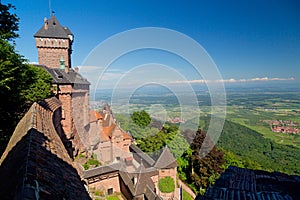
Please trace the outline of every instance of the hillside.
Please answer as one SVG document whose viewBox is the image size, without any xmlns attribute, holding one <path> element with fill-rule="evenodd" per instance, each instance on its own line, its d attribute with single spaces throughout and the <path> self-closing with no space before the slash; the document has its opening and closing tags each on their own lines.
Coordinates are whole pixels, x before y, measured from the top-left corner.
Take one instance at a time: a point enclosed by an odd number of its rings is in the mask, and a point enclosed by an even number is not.
<svg viewBox="0 0 300 200">
<path fill-rule="evenodd" d="M 289 174 L 293 174 L 300 175 L 300 168 L 299 164 L 300 156 L 300 149 L 296 147 L 288 145 L 278 144 L 267 138 L 265 138 L 259 133 L 253 130 L 239 124 L 226 120 L 223 129 L 222 133 L 218 141 L 217 146 L 227 151 L 231 152 L 241 159 L 254 161 L 261 165 L 263 170 L 272 171 L 278 171 L 283 172 Z M 204 119 L 204 124 L 208 124 L 207 118 L 205 121 Z"/>
</svg>

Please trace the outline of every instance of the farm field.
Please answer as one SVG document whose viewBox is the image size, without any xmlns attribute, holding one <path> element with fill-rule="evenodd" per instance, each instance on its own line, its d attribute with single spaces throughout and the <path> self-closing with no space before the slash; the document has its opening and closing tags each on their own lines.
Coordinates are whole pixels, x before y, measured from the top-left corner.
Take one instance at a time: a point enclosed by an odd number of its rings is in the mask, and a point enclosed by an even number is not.
<svg viewBox="0 0 300 200">
<path fill-rule="evenodd" d="M 292 174 L 300 174 L 300 170 L 298 164 L 300 152 L 300 125 L 300 91 L 297 85 L 294 87 L 253 87 L 243 88 L 239 87 L 233 88 L 227 88 L 226 96 L 227 100 L 226 105 L 226 115 L 222 132 L 216 143 L 216 147 L 222 149 L 226 154 L 234 157 L 230 157 L 242 166 L 254 169 L 261 169 L 269 171 L 277 171 Z M 181 130 L 189 129 L 195 132 L 198 127 L 206 132 L 210 121 L 210 115 L 212 114 L 209 93 L 202 90 L 196 92 L 198 101 L 197 109 L 193 104 L 180 105 L 178 99 L 178 95 L 183 95 L 188 99 L 190 94 L 185 93 L 173 94 L 169 91 L 156 89 L 139 91 L 131 95 L 129 100 L 120 96 L 111 101 L 109 94 L 100 95 L 110 104 L 118 122 L 123 129 L 129 131 L 136 138 L 140 148 L 149 147 L 149 141 L 160 137 L 169 141 L 173 136 L 163 136 L 161 133 L 154 137 L 164 122 L 180 124 Z M 130 115 L 135 111 L 141 111 L 146 110 L 154 120 L 156 125 L 144 128 L 139 128 L 128 121 Z M 189 145 L 179 136 L 177 143 L 169 143 L 168 145 L 176 157 L 180 156 Z M 284 130 L 292 130 L 296 133 L 290 132 Z M 162 141 L 155 141 L 158 144 Z"/>
<path fill-rule="evenodd" d="M 294 128 L 300 129 L 300 89 L 297 88 L 297 85 L 287 85 L 289 86 L 276 87 L 272 86 L 239 88 L 241 87 L 231 88 L 227 89 L 226 119 L 233 122 L 249 128 L 256 131 L 264 136 L 279 144 L 292 145 L 300 148 L 300 133 L 290 134 L 278 132 L 273 132 L 271 129 L 271 125 L 265 122 L 268 120 L 276 120 L 291 121 L 297 124 Z M 168 119 L 179 118 L 183 116 L 195 116 L 200 113 L 200 127 L 201 125 L 201 117 L 211 114 L 210 101 L 209 93 L 201 91 L 197 92 L 197 96 L 199 105 L 198 110 L 191 105 L 185 105 L 183 110 L 177 99 L 178 94 L 174 95 L 170 91 L 156 90 L 149 91 L 140 91 L 132 95 L 128 103 L 124 103 L 124 99 L 120 98 L 112 104 L 112 106 L 114 113 L 120 113 L 128 115 L 134 111 L 141 110 L 146 110 L 154 117 L 162 121 L 167 121 Z M 108 102 L 110 101 L 108 93 L 105 97 Z M 182 93 L 181 95 L 185 95 L 188 97 L 189 94 Z M 183 119 L 188 122 L 189 119 Z"/>
<path fill-rule="evenodd" d="M 226 94 L 227 101 L 226 110 L 226 120 L 239 124 L 255 131 L 261 134 L 265 137 L 279 144 L 296 146 L 300 149 L 300 133 L 290 134 L 278 132 L 273 132 L 270 125 L 264 121 L 273 120 L 292 121 L 298 125 L 293 128 L 300 129 L 300 90 L 297 84 L 288 84 L 283 86 L 273 85 L 252 85 L 244 87 L 226 87 Z M 185 95 L 188 99 L 190 94 L 181 93 L 175 95 L 170 91 L 160 88 L 147 88 L 144 90 L 139 90 L 128 99 L 124 99 L 120 96 L 112 102 L 110 98 L 112 91 L 105 91 L 97 96 L 103 101 L 110 102 L 114 113 L 117 113 L 129 115 L 135 111 L 140 110 L 145 110 L 150 113 L 152 117 L 164 122 L 170 119 L 186 117 L 185 120 L 188 124 L 189 118 L 200 115 L 200 128 L 203 124 L 201 118 L 211 114 L 210 97 L 208 93 L 204 89 L 196 90 L 199 105 L 197 109 L 192 105 L 187 105 L 181 106 L 178 101 L 178 95 Z"/>
</svg>

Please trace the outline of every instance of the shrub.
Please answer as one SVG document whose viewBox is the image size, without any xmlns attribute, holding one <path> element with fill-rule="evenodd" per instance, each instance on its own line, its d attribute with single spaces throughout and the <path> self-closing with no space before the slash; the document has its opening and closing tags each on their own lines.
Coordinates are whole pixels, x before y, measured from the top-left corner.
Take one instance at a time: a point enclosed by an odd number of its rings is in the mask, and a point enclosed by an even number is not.
<svg viewBox="0 0 300 200">
<path fill-rule="evenodd" d="M 164 193 L 169 193 L 174 192 L 175 188 L 174 179 L 172 177 L 168 176 L 165 177 L 160 179 L 158 183 L 159 190 Z"/>
</svg>

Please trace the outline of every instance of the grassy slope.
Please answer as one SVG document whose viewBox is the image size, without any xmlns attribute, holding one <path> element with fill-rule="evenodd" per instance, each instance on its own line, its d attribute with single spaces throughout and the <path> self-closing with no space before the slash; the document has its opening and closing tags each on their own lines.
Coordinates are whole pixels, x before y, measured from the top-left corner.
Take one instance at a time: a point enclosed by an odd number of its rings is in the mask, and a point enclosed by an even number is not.
<svg viewBox="0 0 300 200">
<path fill-rule="evenodd" d="M 293 145 L 300 148 L 300 138 L 299 134 L 297 135 L 289 135 L 281 133 L 275 133 L 270 130 L 270 125 L 266 124 L 263 120 L 274 120 L 272 119 L 290 120 L 295 121 L 299 123 L 300 118 L 299 114 L 293 113 L 291 108 L 287 111 L 278 110 L 272 111 L 265 110 L 261 108 L 247 108 L 239 106 L 227 106 L 227 119 L 233 122 L 240 124 L 256 131 L 261 134 L 266 138 L 268 138 L 277 143 L 282 144 Z M 280 116 L 277 115 L 280 113 Z"/>
<path fill-rule="evenodd" d="M 286 145 L 278 144 L 267 138 L 265 138 L 259 133 L 253 130 L 239 124 L 230 121 L 226 121 L 224 125 L 223 131 L 218 141 L 217 145 L 223 148 L 228 151 L 230 151 L 244 159 L 248 158 L 257 162 L 262 165 L 263 169 L 271 171 L 278 171 L 290 174 L 296 174 L 300 175 L 300 166 L 298 165 L 300 158 L 300 149 L 290 145 Z"/>
</svg>

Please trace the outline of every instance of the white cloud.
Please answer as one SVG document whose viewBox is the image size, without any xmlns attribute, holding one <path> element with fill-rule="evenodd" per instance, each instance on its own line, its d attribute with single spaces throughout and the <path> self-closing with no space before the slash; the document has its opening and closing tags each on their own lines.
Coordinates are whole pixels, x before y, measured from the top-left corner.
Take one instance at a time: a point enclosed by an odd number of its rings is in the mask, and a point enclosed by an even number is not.
<svg viewBox="0 0 300 200">
<path fill-rule="evenodd" d="M 174 84 L 191 83 L 233 83 L 250 82 L 254 82 L 271 81 L 292 81 L 296 79 L 294 77 L 286 78 L 280 78 L 276 77 L 272 78 L 266 77 L 254 77 L 256 78 L 244 79 L 236 79 L 232 78 L 228 79 L 214 80 L 205 80 L 201 79 L 197 80 L 192 80 L 176 81 L 168 82 Z"/>
<path fill-rule="evenodd" d="M 141 85 L 150 82 L 161 84 L 191 84 L 196 83 L 200 84 L 207 83 L 236 83 L 255 82 L 278 81 L 291 81 L 295 80 L 293 77 L 289 78 L 280 78 L 276 77 L 272 78 L 266 77 L 256 77 L 245 79 L 246 78 L 241 79 L 229 78 L 231 79 L 209 80 L 198 79 L 196 80 L 185 80 L 184 77 L 180 76 L 180 73 L 175 70 L 163 66 L 151 65 L 146 65 L 146 66 L 135 68 L 131 70 L 126 71 L 119 69 L 112 68 L 106 69 L 100 66 L 79 66 L 79 73 L 84 77 L 88 79 L 91 84 L 91 88 L 99 88 L 97 87 L 106 88 L 111 88 L 116 86 L 116 83 L 120 87 L 127 87 Z"/>
</svg>

